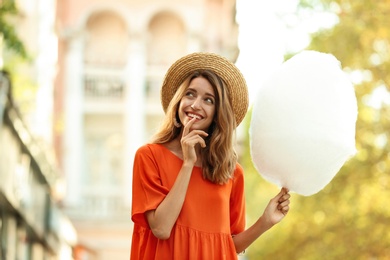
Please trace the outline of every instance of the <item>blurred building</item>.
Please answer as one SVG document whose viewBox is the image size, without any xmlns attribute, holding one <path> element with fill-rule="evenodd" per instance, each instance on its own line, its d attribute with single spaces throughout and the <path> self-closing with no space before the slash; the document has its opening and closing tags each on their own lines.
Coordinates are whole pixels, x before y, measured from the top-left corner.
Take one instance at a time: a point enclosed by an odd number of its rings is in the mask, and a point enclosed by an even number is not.
<svg viewBox="0 0 390 260">
<path fill-rule="evenodd" d="M 42 149 L 34 139 L 15 106 L 11 94 L 11 83 L 7 75 L 1 72 L 0 77 L 0 207 L 0 259 L 41 260 L 66 260 L 73 259 L 73 249 L 77 243 L 77 234 L 70 220 L 61 210 L 56 203 L 53 193 L 58 175 L 55 165 L 46 151 Z"/>
<path fill-rule="evenodd" d="M 52 138 L 52 97 L 57 56 L 57 50 L 56 37 L 54 29 L 56 0 L 13 0 L 1 2 L 2 8 L 14 2 L 19 12 L 13 15 L 2 13 L 2 19 L 13 25 L 14 30 L 23 42 L 31 58 L 28 62 L 23 62 L 9 49 L 4 48 L 2 34 L 0 42 L 0 70 L 4 67 L 12 72 L 12 78 L 17 80 L 17 84 L 10 80 L 9 74 L 0 71 L 0 259 L 43 260 L 64 260 L 73 259 L 73 249 L 77 244 L 77 235 L 72 223 L 57 204 L 57 182 L 61 179 L 56 163 L 53 151 L 50 147 Z M 25 103 L 36 104 L 28 108 L 28 113 L 21 114 L 21 107 L 25 107 Z M 18 98 L 13 98 L 12 94 L 18 93 Z M 27 91 L 25 85 L 33 86 Z M 34 94 L 30 93 L 30 89 L 34 89 Z"/>
<path fill-rule="evenodd" d="M 57 0 L 57 29 L 59 40 L 58 70 L 54 100 L 54 142 L 59 163 L 66 179 L 66 194 L 63 201 L 64 208 L 75 226 L 77 231 L 79 244 L 77 258 L 82 259 L 128 259 L 132 232 L 132 223 L 130 218 L 132 166 L 134 152 L 141 145 L 156 131 L 163 115 L 159 97 L 163 77 L 169 66 L 178 58 L 186 54 L 197 51 L 208 51 L 218 53 L 234 61 L 238 55 L 237 41 L 238 29 L 235 20 L 235 0 L 99 0 Z"/>
</svg>

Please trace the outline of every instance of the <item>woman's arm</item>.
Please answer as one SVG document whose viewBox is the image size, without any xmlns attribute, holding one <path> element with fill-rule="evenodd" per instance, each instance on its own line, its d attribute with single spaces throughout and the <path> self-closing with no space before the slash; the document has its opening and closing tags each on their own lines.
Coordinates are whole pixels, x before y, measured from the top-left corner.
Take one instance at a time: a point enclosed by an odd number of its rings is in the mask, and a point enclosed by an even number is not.
<svg viewBox="0 0 390 260">
<path fill-rule="evenodd" d="M 160 239 L 167 239 L 170 237 L 171 231 L 181 211 L 185 199 L 193 168 L 197 160 L 195 148 L 198 144 L 202 147 L 206 146 L 205 142 L 202 136 L 207 136 L 206 132 L 199 130 L 194 130 L 190 131 L 191 126 L 195 122 L 195 118 L 187 123 L 183 130 L 181 141 L 181 147 L 183 155 L 183 164 L 172 188 L 164 199 L 155 210 L 150 210 L 145 213 L 148 223 L 154 235 Z"/>
<path fill-rule="evenodd" d="M 155 210 L 147 211 L 145 214 L 150 227 L 153 233 L 157 238 L 162 239 L 169 239 L 171 231 L 179 215 L 182 208 L 184 202 L 192 171 L 193 165 L 184 163 L 173 186 L 165 198 Z"/>
<path fill-rule="evenodd" d="M 287 189 L 282 188 L 278 195 L 271 199 L 262 215 L 251 227 L 244 231 L 234 236 L 233 239 L 235 245 L 236 251 L 239 253 L 244 251 L 248 247 L 260 236 L 265 232 L 276 224 L 280 222 L 289 211 L 289 202 L 290 195 Z"/>
</svg>

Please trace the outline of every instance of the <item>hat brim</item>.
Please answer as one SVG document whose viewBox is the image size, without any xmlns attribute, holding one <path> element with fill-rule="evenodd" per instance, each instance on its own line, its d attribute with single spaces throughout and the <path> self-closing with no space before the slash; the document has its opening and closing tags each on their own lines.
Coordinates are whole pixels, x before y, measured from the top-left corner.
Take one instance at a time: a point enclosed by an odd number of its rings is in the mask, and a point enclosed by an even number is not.
<svg viewBox="0 0 390 260">
<path fill-rule="evenodd" d="M 183 57 L 176 61 L 168 70 L 165 76 L 161 90 L 161 102 L 165 113 L 170 102 L 179 87 L 188 76 L 196 70 L 208 70 L 212 71 L 224 81 L 230 94 L 230 100 L 234 114 L 235 114 L 236 126 L 240 124 L 244 118 L 247 112 L 249 103 L 248 98 L 248 91 L 245 79 L 240 71 L 232 62 L 221 56 L 213 53 L 193 53 Z"/>
</svg>

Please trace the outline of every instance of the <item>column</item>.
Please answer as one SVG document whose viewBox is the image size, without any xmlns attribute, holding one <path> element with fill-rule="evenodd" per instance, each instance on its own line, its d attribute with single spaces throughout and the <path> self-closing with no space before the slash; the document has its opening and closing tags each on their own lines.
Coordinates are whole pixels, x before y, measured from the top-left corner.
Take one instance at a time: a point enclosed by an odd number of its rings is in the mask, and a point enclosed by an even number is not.
<svg viewBox="0 0 390 260">
<path fill-rule="evenodd" d="M 146 114 L 145 109 L 145 95 L 146 73 L 146 54 L 143 41 L 141 37 L 134 37 L 130 40 L 128 63 L 125 70 L 125 80 L 126 84 L 125 95 L 125 110 L 124 114 L 125 122 L 125 136 L 124 175 L 124 179 L 125 183 L 124 187 L 125 205 L 131 205 L 131 199 L 132 172 L 134 155 L 139 146 L 145 143 L 145 118 Z"/>
<path fill-rule="evenodd" d="M 83 115 L 83 101 L 84 97 L 83 82 L 83 41 L 81 35 L 74 35 L 74 37 L 69 39 L 69 48 L 66 55 L 65 62 L 65 79 L 64 124 L 64 165 L 67 191 L 65 198 L 66 206 L 71 207 L 79 205 L 81 201 L 81 181 L 84 174 L 84 168 L 83 164 L 84 160 Z"/>
</svg>

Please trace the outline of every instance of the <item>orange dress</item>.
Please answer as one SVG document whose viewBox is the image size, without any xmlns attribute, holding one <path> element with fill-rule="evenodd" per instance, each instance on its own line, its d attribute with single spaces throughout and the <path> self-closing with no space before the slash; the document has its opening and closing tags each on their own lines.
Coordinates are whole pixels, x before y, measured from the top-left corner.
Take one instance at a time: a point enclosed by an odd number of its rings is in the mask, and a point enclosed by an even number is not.
<svg viewBox="0 0 390 260">
<path fill-rule="evenodd" d="M 223 185 L 215 184 L 203 178 L 201 168 L 194 166 L 183 207 L 168 239 L 162 240 L 156 238 L 149 227 L 144 213 L 149 210 L 156 209 L 172 187 L 181 168 L 183 161 L 163 146 L 158 144 L 148 144 L 139 148 L 135 156 L 133 176 L 133 192 L 132 219 L 134 223 L 131 252 L 131 259 L 135 260 L 142 259 L 148 260 L 155 259 L 162 260 L 181 259 L 237 259 L 232 235 L 242 232 L 245 227 L 245 208 L 243 168 L 237 163 L 233 178 Z"/>
</svg>

